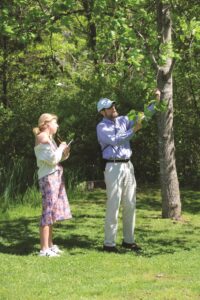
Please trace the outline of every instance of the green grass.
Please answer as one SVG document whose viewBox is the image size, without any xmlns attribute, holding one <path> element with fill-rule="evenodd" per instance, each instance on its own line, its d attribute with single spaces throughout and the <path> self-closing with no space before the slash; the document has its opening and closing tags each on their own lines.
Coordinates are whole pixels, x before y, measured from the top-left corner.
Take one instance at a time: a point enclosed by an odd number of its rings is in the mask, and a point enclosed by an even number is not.
<svg viewBox="0 0 200 300">
<path fill-rule="evenodd" d="M 0 272 L 0 300 L 34 300 L 47 299 L 52 300 L 56 299 L 63 300 L 99 299 L 103 300 L 138 299 L 158 299 L 169 300 L 200 299 L 200 272 L 199 268 L 200 248 L 200 192 L 182 191 L 183 209 L 183 220 L 179 222 L 161 218 L 161 210 L 160 195 L 158 189 L 145 189 L 138 192 L 137 203 L 136 240 L 143 248 L 142 254 L 138 255 L 121 249 L 120 254 L 111 254 L 102 252 L 105 200 L 105 191 L 101 190 L 79 194 L 74 194 L 70 201 L 74 218 L 72 220 L 57 224 L 54 231 L 55 235 L 55 242 L 64 250 L 64 254 L 59 258 L 48 258 L 38 257 L 39 246 L 38 225 L 40 214 L 40 207 L 38 203 L 39 196 L 36 192 L 32 193 L 37 199 L 34 205 L 23 204 L 12 207 L 7 211 L 0 214 L 1 237 L 0 242 L 1 251 L 0 256 L 1 267 Z M 120 215 L 117 243 L 120 247 L 122 237 L 121 214 Z"/>
</svg>

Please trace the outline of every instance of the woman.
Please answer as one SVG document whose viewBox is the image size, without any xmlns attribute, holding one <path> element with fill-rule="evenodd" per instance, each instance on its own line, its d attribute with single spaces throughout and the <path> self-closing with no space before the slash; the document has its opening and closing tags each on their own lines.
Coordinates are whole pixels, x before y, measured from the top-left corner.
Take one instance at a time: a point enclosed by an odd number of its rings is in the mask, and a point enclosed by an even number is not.
<svg viewBox="0 0 200 300">
<path fill-rule="evenodd" d="M 68 158 L 69 157 L 70 147 L 67 146 L 66 142 L 62 142 L 58 147 L 53 138 L 53 137 L 57 131 L 59 126 L 57 122 L 57 116 L 49 113 L 43 113 L 38 120 L 38 127 L 34 128 L 33 132 L 35 136 L 35 145 L 34 149 L 37 161 L 39 185 L 42 195 L 42 214 L 40 224 L 40 241 L 41 249 L 38 256 L 45 256 L 50 257 L 59 256 L 62 252 L 57 245 L 53 245 L 52 227 L 55 222 L 72 218 L 63 179 L 63 169 L 59 162 Z"/>
</svg>

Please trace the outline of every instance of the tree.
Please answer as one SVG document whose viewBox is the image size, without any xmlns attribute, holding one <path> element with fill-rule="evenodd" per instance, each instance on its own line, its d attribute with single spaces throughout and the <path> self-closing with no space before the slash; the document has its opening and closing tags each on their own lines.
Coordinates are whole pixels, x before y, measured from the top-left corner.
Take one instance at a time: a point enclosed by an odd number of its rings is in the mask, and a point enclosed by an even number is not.
<svg viewBox="0 0 200 300">
<path fill-rule="evenodd" d="M 1 83 L 0 88 L 0 121 L 1 139 L 0 152 L 4 154 L 0 168 L 19 158 L 27 159 L 29 166 L 28 170 L 33 170 L 33 141 L 32 128 L 41 112 L 47 111 L 56 112 L 61 119 L 60 135 L 69 141 L 72 132 L 77 143 L 72 152 L 68 165 L 73 169 L 78 165 L 85 170 L 83 180 L 91 179 L 91 170 L 85 164 L 95 166 L 99 169 L 95 128 L 98 117 L 96 113 L 96 102 L 102 95 L 118 101 L 120 113 L 125 114 L 133 108 L 138 111 L 142 110 L 145 102 L 151 101 L 156 84 L 162 91 L 162 100 L 168 104 L 168 111 L 159 115 L 159 156 L 157 143 L 157 131 L 155 119 L 132 141 L 134 150 L 133 160 L 138 179 L 142 182 L 157 182 L 159 174 L 159 157 L 160 161 L 163 208 L 167 210 L 163 217 L 179 218 L 179 214 L 171 206 L 176 198 L 173 185 L 174 181 L 178 191 L 178 184 L 175 161 L 173 125 L 175 130 L 175 136 L 178 174 L 182 183 L 199 182 L 200 172 L 199 135 L 199 54 L 200 27 L 198 22 L 199 8 L 198 1 L 175 0 L 171 1 L 129 0 L 36 0 L 2 0 L 0 4 L 0 68 Z M 171 18 L 173 22 L 173 42 L 165 38 L 171 30 Z M 172 70 L 175 84 L 172 98 Z M 175 68 L 173 63 L 176 56 Z"/>
<path fill-rule="evenodd" d="M 160 38 L 160 48 L 164 53 L 159 53 L 164 56 L 165 63 L 158 67 L 157 84 L 158 88 L 161 92 L 161 101 L 165 101 L 168 107 L 167 111 L 158 115 L 158 121 L 159 137 L 158 141 L 159 145 L 160 171 L 161 181 L 162 205 L 162 216 L 165 218 L 172 218 L 179 219 L 181 214 L 181 205 L 179 187 L 175 158 L 175 150 L 173 128 L 173 89 L 172 72 L 173 68 L 172 49 L 172 22 L 170 14 L 170 4 L 164 4 L 163 1 L 157 0 L 157 15 L 158 35 Z"/>
</svg>

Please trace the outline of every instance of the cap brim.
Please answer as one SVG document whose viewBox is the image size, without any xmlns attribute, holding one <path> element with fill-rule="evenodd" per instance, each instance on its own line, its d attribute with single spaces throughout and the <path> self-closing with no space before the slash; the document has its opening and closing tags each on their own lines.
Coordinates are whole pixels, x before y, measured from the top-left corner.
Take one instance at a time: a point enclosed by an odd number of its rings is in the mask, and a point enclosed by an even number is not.
<svg viewBox="0 0 200 300">
<path fill-rule="evenodd" d="M 107 109 L 111 108 L 113 105 L 114 104 L 117 102 L 113 101 L 112 102 L 108 107 L 104 107 Z"/>
</svg>

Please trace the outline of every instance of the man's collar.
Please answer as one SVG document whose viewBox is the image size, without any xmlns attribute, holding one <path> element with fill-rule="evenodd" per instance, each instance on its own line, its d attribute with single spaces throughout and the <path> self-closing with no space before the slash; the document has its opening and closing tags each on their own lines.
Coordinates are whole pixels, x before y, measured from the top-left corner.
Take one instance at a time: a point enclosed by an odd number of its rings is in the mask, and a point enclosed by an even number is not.
<svg viewBox="0 0 200 300">
<path fill-rule="evenodd" d="M 111 123 L 111 124 L 115 123 L 116 119 L 116 118 L 113 120 L 109 119 L 105 117 L 103 117 L 103 121 L 105 121 L 107 123 Z"/>
</svg>

